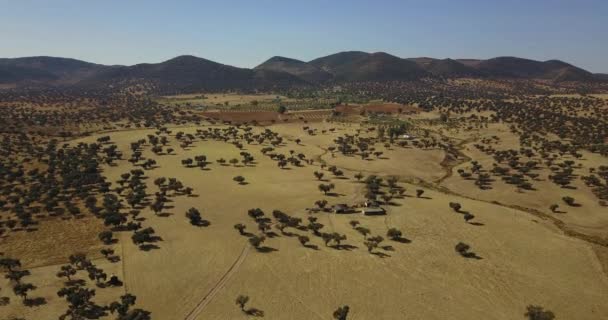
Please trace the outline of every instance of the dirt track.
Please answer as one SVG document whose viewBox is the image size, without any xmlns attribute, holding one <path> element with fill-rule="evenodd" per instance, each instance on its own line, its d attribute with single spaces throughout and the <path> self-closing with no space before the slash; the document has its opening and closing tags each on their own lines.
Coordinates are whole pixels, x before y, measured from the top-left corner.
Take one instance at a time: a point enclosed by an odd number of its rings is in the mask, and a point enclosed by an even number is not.
<svg viewBox="0 0 608 320">
<path fill-rule="evenodd" d="M 238 270 L 240 266 L 245 260 L 249 252 L 250 248 L 249 244 L 246 244 L 241 253 L 235 261 L 227 271 L 220 279 L 209 291 L 200 301 L 197 305 L 185 318 L 185 320 L 195 320 L 223 287 L 224 287 L 234 273 Z"/>
</svg>

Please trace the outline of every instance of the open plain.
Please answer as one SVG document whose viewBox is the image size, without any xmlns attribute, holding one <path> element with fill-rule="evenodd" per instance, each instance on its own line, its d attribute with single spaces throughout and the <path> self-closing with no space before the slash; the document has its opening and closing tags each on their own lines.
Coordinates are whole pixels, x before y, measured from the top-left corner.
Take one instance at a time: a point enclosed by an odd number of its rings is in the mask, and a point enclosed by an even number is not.
<svg viewBox="0 0 608 320">
<path fill-rule="evenodd" d="M 606 155 L 587 150 L 572 150 L 550 144 L 560 140 L 550 133 L 532 139 L 524 126 L 515 129 L 493 109 L 474 111 L 423 110 L 412 105 L 395 113 L 359 107 L 363 112 L 291 111 L 276 113 L 279 118 L 265 119 L 254 111 L 242 112 L 235 118 L 210 117 L 208 112 L 168 104 L 174 118 L 147 128 L 123 121 L 107 122 L 107 130 L 78 137 L 32 140 L 33 132 L 20 145 L 40 143 L 50 146 L 30 156 L 26 147 L 7 156 L 4 176 L 12 176 L 9 162 L 22 168 L 32 186 L 38 171 L 56 167 L 64 181 L 74 178 L 63 167 L 79 168 L 81 175 L 100 174 L 84 196 L 67 182 L 56 192 L 61 202 L 48 204 L 44 196 L 29 203 L 42 205 L 24 222 L 14 223 L 9 213 L 20 206 L 10 196 L 18 193 L 13 182 L 3 181 L 4 195 L 3 235 L 0 245 L 7 271 L 28 270 L 27 281 L 36 285 L 20 298 L 5 281 L 0 294 L 11 302 L 0 308 L 1 318 L 55 319 L 80 307 L 57 292 L 79 280 L 78 288 L 95 288 L 94 305 L 111 305 L 107 311 L 99 310 L 101 319 L 119 313 L 127 295 L 137 297 L 124 316 L 145 310 L 156 319 L 328 319 L 338 306 L 350 305 L 349 319 L 520 319 L 529 305 L 543 306 L 564 319 L 608 319 L 607 236 L 608 214 L 600 192 L 585 178 L 594 173 L 606 178 Z M 548 97 L 563 102 L 564 110 L 579 97 Z M 74 270 L 69 279 L 57 274 L 64 270 Z M 248 297 L 242 308 L 235 301 L 239 296 Z M 6 134 L 5 141 L 18 141 L 16 135 Z M 19 259 L 19 266 L 8 266 L 11 259 Z M 114 275 L 121 284 L 106 283 Z M 299 115 L 308 112 L 317 116 L 308 119 Z M 100 237 L 109 231 L 111 240 Z"/>
</svg>

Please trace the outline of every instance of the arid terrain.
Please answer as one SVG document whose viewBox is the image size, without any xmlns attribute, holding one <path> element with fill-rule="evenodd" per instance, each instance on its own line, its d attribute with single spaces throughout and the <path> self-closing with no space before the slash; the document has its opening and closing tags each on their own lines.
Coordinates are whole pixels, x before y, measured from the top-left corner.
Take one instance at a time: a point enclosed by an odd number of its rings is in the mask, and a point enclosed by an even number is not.
<svg viewBox="0 0 608 320">
<path fill-rule="evenodd" d="M 0 20 L 0 320 L 608 320 L 608 5 L 608 1 L 386 1 L 53 1 L 2 1 Z"/>
<path fill-rule="evenodd" d="M 347 92 L 359 92 L 360 83 L 334 100 L 327 92 L 308 99 L 289 92 L 273 93 L 200 92 L 195 94 L 154 96 L 131 90 L 109 96 L 46 93 L 25 95 L 4 93 L 0 105 L 3 111 L 0 171 L 0 267 L 4 275 L 0 289 L 0 319 L 279 319 L 350 319 L 550 319 L 608 319 L 608 101 L 605 95 L 527 95 L 512 91 L 494 97 L 411 95 L 407 101 L 383 97 L 393 89 L 378 90 L 375 100 L 353 93 L 353 102 L 343 101 Z M 548 318 L 531 318 L 533 313 Z"/>
</svg>

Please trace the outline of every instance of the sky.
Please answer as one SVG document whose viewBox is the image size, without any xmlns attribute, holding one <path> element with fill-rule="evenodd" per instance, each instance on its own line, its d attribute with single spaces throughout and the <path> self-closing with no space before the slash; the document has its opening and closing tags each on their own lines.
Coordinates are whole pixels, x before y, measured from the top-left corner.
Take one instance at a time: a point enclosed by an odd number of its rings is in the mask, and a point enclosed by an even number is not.
<svg viewBox="0 0 608 320">
<path fill-rule="evenodd" d="M 239 67 L 253 67 L 276 55 L 307 61 L 336 52 L 355 50 L 370 52 L 384 51 L 400 57 L 469 58 L 485 59 L 500 56 L 515 56 L 539 60 L 560 59 L 591 71 L 608 73 L 608 0 L 378 0 L 270 0 L 178 1 L 130 0 L 0 0 L 0 57 L 17 57 L 42 55 L 68 57 L 99 63 L 128 65 L 159 62 L 181 55 L 188 54 Z"/>
</svg>

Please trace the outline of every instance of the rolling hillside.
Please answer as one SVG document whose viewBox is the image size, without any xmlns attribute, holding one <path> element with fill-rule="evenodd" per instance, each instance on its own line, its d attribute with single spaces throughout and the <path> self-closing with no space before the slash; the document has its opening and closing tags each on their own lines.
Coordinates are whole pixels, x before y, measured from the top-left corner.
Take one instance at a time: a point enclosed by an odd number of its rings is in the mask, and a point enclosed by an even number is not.
<svg viewBox="0 0 608 320">
<path fill-rule="evenodd" d="M 428 78 L 464 78 L 519 79 L 538 79 L 558 82 L 562 81 L 585 82 L 608 81 L 606 75 L 594 74 L 570 64 L 557 60 L 539 61 L 513 57 L 499 57 L 486 60 L 468 59 L 401 58 L 384 52 L 370 53 L 358 51 L 346 51 L 319 58 L 306 62 L 290 58 L 275 56 L 252 69 L 234 67 L 194 56 L 181 56 L 159 63 L 146 63 L 129 66 L 108 66 L 67 58 L 45 57 L 8 58 L 0 59 L 0 85 L 15 87 L 29 87 L 120 88 L 138 84 L 148 84 L 160 91 L 182 92 L 212 90 L 261 90 L 299 86 L 317 86 L 331 83 L 354 82 L 412 81 Z"/>
</svg>

